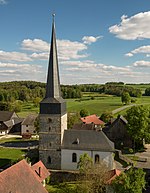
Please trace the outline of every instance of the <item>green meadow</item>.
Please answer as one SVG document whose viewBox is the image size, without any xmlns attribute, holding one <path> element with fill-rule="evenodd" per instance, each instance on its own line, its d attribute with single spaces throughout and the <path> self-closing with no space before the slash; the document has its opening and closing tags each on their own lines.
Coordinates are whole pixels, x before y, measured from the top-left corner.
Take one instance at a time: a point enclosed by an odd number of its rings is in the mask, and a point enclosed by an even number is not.
<svg viewBox="0 0 150 193">
<path fill-rule="evenodd" d="M 67 112 L 80 112 L 81 109 L 86 109 L 88 110 L 90 114 L 96 114 L 100 116 L 103 112 L 110 112 L 116 109 L 124 106 L 121 101 L 121 98 L 119 97 L 108 95 L 101 94 L 97 93 L 93 93 L 87 92 L 88 93 L 83 93 L 83 97 L 80 99 L 66 99 L 67 105 Z M 35 105 L 31 102 L 25 102 L 22 107 L 22 111 L 17 114 L 21 117 L 25 117 L 30 114 L 37 114 L 39 111 L 39 107 L 35 107 Z M 134 98 L 136 99 L 136 103 L 134 104 L 137 104 L 149 106 L 150 104 L 150 97 L 148 96 L 143 96 L 140 98 Z M 124 113 L 128 108 L 124 110 L 119 113 Z"/>
</svg>

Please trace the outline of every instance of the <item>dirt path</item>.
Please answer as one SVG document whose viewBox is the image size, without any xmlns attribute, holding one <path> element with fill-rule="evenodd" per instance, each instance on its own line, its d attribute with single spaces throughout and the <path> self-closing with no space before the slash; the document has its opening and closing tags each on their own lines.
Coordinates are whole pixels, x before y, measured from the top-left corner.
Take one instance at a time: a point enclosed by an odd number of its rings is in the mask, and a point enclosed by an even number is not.
<svg viewBox="0 0 150 193">
<path fill-rule="evenodd" d="M 140 104 L 135 104 L 125 105 L 122 107 L 116 109 L 112 111 L 112 114 L 115 114 L 121 111 L 133 106 L 146 105 L 150 105 L 150 103 L 142 103 Z"/>
<path fill-rule="evenodd" d="M 115 114 L 121 111 L 126 109 L 127 108 L 138 105 L 136 104 L 132 104 L 130 105 L 126 105 L 122 107 L 116 109 L 112 111 L 112 114 Z"/>
</svg>

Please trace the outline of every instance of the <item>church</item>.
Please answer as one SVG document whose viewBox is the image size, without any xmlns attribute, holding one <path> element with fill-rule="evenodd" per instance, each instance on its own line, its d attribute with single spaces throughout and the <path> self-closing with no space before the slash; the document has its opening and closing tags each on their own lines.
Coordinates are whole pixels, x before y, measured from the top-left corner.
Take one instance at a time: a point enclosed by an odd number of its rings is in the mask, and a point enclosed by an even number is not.
<svg viewBox="0 0 150 193">
<path fill-rule="evenodd" d="M 67 117 L 66 102 L 61 96 L 58 61 L 56 40 L 55 27 L 54 14 L 53 16 L 51 41 L 49 58 L 47 78 L 46 92 L 45 97 L 40 103 L 40 111 L 39 118 L 40 122 L 39 141 L 39 159 L 44 163 L 47 168 L 57 170 L 77 170 L 77 164 L 81 155 L 86 153 L 92 158 L 95 163 L 97 163 L 102 159 L 111 170 L 114 166 L 113 154 L 114 150 L 114 143 L 109 140 L 100 128 L 100 130 L 89 130 L 71 129 L 67 130 Z"/>
</svg>

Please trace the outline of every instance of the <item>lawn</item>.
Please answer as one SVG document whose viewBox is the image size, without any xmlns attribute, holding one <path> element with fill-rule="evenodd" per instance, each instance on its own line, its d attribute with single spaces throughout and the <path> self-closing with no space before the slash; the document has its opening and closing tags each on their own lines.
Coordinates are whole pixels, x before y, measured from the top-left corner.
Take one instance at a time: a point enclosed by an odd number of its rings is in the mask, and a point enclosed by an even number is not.
<svg viewBox="0 0 150 193">
<path fill-rule="evenodd" d="M 77 184 L 76 182 L 71 182 L 73 183 L 69 182 L 65 182 L 67 183 L 60 183 L 56 185 L 46 185 L 46 188 L 48 192 L 53 193 L 63 193 L 76 192 Z"/>
<path fill-rule="evenodd" d="M 67 112 L 78 112 L 82 109 L 86 109 L 88 110 L 90 114 L 96 114 L 100 116 L 103 112 L 107 111 L 111 111 L 123 106 L 121 102 L 121 98 L 119 97 L 108 95 L 96 93 L 86 92 L 87 93 L 83 93 L 83 97 L 80 99 L 66 99 L 67 105 Z M 23 104 L 22 111 L 18 113 L 19 117 L 25 117 L 30 114 L 37 114 L 39 111 L 39 107 L 35 107 L 35 105 L 31 102 L 26 102 L 24 103 Z M 146 96 L 142 96 L 141 98 L 134 98 L 137 100 L 136 103 L 137 104 L 150 105 L 150 97 Z M 120 113 L 125 113 L 127 109 L 122 112 Z M 94 98 L 92 101 L 91 97 L 95 97 Z"/>
<path fill-rule="evenodd" d="M 3 165 L 9 164 L 15 162 L 24 158 L 25 154 L 25 150 L 10 148 L 6 148 L 0 147 L 0 167 L 5 166 Z"/>
</svg>

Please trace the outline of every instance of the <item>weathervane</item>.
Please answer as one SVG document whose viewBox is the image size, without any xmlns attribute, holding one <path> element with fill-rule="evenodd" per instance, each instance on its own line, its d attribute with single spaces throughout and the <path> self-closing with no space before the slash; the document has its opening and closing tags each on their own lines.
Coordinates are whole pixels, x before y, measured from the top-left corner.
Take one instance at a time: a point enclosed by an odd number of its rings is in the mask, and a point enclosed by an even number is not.
<svg viewBox="0 0 150 193">
<path fill-rule="evenodd" d="M 53 23 L 54 21 L 54 19 L 56 14 L 54 12 L 52 15 L 53 19 Z"/>
</svg>

